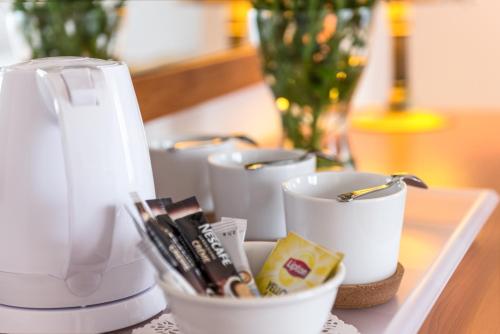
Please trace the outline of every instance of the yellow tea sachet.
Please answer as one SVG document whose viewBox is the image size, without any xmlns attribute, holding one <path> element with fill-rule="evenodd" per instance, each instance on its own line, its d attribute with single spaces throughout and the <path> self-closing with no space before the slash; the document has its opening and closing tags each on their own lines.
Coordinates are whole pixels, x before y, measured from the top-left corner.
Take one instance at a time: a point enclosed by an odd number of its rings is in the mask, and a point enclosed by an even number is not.
<svg viewBox="0 0 500 334">
<path fill-rule="evenodd" d="M 260 292 L 263 296 L 278 295 L 286 294 L 290 292 L 303 290 L 317 286 L 323 283 L 336 269 L 343 257 L 343 254 L 338 252 L 334 253 L 312 242 L 307 240 L 290 231 L 286 238 L 279 240 L 275 247 L 267 259 L 256 278 L 256 282 Z"/>
</svg>

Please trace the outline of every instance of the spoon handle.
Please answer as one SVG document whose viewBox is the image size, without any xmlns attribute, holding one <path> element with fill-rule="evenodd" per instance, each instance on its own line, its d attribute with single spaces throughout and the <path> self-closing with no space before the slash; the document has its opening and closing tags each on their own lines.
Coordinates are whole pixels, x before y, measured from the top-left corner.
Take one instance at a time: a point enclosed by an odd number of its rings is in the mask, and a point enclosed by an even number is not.
<svg viewBox="0 0 500 334">
<path fill-rule="evenodd" d="M 309 153 L 307 152 L 302 155 L 298 157 L 294 158 L 285 159 L 277 160 L 269 160 L 250 163 L 245 164 L 244 167 L 247 170 L 257 170 L 262 168 L 266 166 L 273 166 L 284 165 L 292 163 L 300 162 L 309 158 Z"/>
<path fill-rule="evenodd" d="M 251 145 L 257 147 L 259 146 L 257 142 L 248 136 L 239 134 L 231 136 L 228 136 L 229 139 L 233 138 L 241 141 Z"/>
<path fill-rule="evenodd" d="M 236 134 L 238 135 L 216 136 L 201 136 L 190 139 L 176 141 L 168 150 L 175 151 L 187 149 L 196 148 L 213 145 L 220 144 L 225 141 L 233 139 L 241 141 L 254 146 L 258 146 L 257 142 L 245 135 Z"/>
<path fill-rule="evenodd" d="M 214 145 L 222 143 L 222 142 L 226 140 L 220 137 L 206 138 L 199 137 L 201 138 L 187 139 L 189 140 L 182 140 L 175 142 L 172 146 L 167 149 L 170 151 L 178 151 L 187 149 L 198 148 L 206 146 Z"/>
<path fill-rule="evenodd" d="M 392 179 L 394 180 L 392 180 L 385 184 L 373 187 L 357 190 L 350 192 L 341 194 L 337 196 L 337 200 L 341 202 L 349 202 L 360 197 L 370 194 L 374 192 L 380 191 L 388 188 L 391 187 L 399 181 Z"/>
</svg>

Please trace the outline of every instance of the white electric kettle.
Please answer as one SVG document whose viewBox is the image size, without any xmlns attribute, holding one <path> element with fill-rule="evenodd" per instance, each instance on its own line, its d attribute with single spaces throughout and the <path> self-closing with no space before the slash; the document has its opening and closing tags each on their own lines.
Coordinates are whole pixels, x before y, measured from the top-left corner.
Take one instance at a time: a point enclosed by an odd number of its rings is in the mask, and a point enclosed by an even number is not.
<svg viewBox="0 0 500 334">
<path fill-rule="evenodd" d="M 143 321 L 165 308 L 165 301 L 155 284 L 152 268 L 136 247 L 139 237 L 123 205 L 128 203 L 130 191 L 137 191 L 145 198 L 154 198 L 154 187 L 148 150 L 141 117 L 127 66 L 120 62 L 74 57 L 38 59 L 0 69 L 0 332 L 79 333 L 111 331 Z"/>
</svg>

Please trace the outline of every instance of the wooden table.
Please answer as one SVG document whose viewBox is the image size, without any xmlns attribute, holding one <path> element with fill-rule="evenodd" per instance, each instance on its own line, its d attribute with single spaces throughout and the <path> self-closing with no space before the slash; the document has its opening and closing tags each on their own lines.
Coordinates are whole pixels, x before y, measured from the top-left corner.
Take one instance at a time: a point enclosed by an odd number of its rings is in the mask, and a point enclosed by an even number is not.
<svg viewBox="0 0 500 334">
<path fill-rule="evenodd" d="M 469 110 L 462 112 L 455 111 L 444 114 L 448 117 L 448 128 L 439 131 L 419 134 L 383 134 L 369 133 L 352 130 L 350 138 L 358 169 L 368 171 L 387 173 L 406 171 L 420 176 L 432 186 L 455 187 L 470 187 L 491 188 L 500 193 L 500 110 L 492 111 Z M 419 333 L 500 333 L 500 210 L 498 207 L 469 250 L 439 298 L 421 329 Z M 130 333 L 129 328 L 118 333 Z"/>
</svg>

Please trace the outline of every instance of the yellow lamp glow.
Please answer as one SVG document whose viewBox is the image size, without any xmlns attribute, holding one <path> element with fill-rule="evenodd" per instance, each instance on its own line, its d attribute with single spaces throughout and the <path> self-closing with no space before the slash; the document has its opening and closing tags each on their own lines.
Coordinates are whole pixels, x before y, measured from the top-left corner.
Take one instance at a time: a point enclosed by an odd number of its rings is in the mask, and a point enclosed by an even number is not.
<svg viewBox="0 0 500 334">
<path fill-rule="evenodd" d="M 391 133 L 413 133 L 424 132 L 441 129 L 446 125 L 446 121 L 444 117 L 430 112 L 424 109 L 419 109 L 415 108 L 407 111 L 383 111 L 383 112 L 372 109 L 355 114 L 351 122 L 354 127 L 358 129 L 372 132 Z"/>
</svg>

